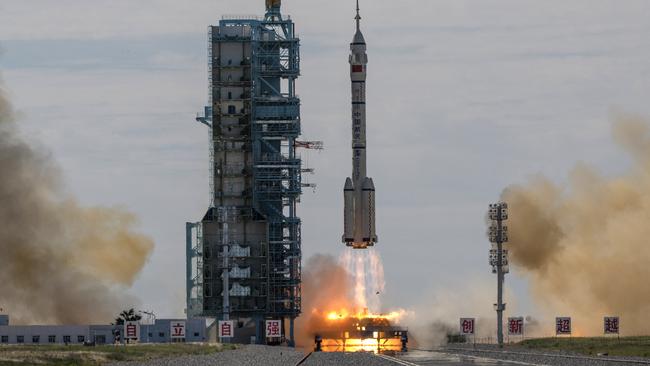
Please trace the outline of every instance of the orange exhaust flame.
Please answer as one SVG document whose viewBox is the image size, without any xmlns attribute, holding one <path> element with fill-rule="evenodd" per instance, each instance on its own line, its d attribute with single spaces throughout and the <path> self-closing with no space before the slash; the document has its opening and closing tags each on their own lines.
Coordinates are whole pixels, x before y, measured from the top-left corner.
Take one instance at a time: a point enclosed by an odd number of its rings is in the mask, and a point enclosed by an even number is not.
<svg viewBox="0 0 650 366">
<path fill-rule="evenodd" d="M 401 341 L 398 339 L 354 339 L 323 339 L 322 344 L 322 348 L 323 352 L 369 352 L 378 353 L 388 351 L 393 351 L 397 352 L 401 350 Z"/>
<path fill-rule="evenodd" d="M 323 321 L 321 330 L 323 337 L 321 343 L 321 349 L 325 352 L 369 352 L 380 353 L 388 351 L 402 351 L 402 336 L 406 331 L 394 326 L 407 311 L 402 310 L 391 312 L 387 314 L 374 314 L 365 309 L 361 311 L 350 311 L 346 309 L 341 310 L 320 313 L 316 310 L 312 311 L 313 316 L 320 316 Z"/>
<path fill-rule="evenodd" d="M 343 320 L 351 318 L 360 319 L 358 320 L 367 319 L 384 319 L 391 322 L 398 322 L 405 314 L 406 316 L 406 311 L 401 309 L 399 311 L 395 311 L 385 314 L 377 314 L 369 313 L 366 308 L 364 311 L 357 312 L 351 314 L 348 310 L 333 311 L 327 312 L 326 319 L 331 321 L 334 320 Z"/>
<path fill-rule="evenodd" d="M 374 252 L 354 252 L 351 248 L 340 261 L 330 256 L 316 256 L 310 260 L 303 275 L 303 309 L 309 309 L 298 321 L 299 345 L 306 348 L 314 347 L 317 339 L 322 340 L 323 351 L 345 351 L 349 352 L 364 351 L 381 352 L 385 350 L 401 350 L 401 339 L 407 337 L 407 330 L 398 326 L 408 314 L 404 309 L 382 313 L 380 299 L 384 289 L 383 274 L 380 257 Z"/>
</svg>

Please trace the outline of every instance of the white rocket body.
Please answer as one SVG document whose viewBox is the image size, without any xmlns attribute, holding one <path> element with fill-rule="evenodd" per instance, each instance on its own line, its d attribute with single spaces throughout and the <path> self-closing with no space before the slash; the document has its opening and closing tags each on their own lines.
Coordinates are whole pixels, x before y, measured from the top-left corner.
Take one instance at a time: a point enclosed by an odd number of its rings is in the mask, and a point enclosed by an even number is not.
<svg viewBox="0 0 650 366">
<path fill-rule="evenodd" d="M 351 73 L 352 95 L 352 177 L 346 179 L 344 190 L 344 232 L 342 240 L 346 245 L 358 249 L 363 249 L 373 245 L 378 241 L 375 224 L 375 189 L 373 181 L 366 174 L 366 84 L 368 57 L 367 57 L 365 40 L 360 30 L 360 18 L 357 7 L 357 31 L 350 46 L 351 52 L 349 60 Z"/>
</svg>

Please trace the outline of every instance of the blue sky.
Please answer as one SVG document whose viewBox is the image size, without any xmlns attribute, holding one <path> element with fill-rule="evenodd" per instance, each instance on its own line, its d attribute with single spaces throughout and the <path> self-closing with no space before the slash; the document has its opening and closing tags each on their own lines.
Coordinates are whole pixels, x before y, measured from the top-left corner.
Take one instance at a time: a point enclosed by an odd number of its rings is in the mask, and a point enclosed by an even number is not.
<svg viewBox="0 0 650 366">
<path fill-rule="evenodd" d="M 492 313 L 492 286 L 496 282 L 487 263 L 489 245 L 485 237 L 484 212 L 505 187 L 541 173 L 561 183 L 575 162 L 591 163 L 611 175 L 623 170 L 629 161 L 610 141 L 610 116 L 617 111 L 650 115 L 650 2 L 643 0 L 488 0 L 404 0 L 396 2 L 362 0 L 363 28 L 369 47 L 368 118 L 369 172 L 377 187 L 379 250 L 384 258 L 387 286 L 384 304 L 425 311 L 446 305 L 442 294 L 472 292 L 484 306 L 463 311 Z M 86 204 L 120 205 L 140 215 L 142 230 L 156 240 L 155 252 L 134 288 L 146 307 L 163 316 L 182 316 L 184 296 L 184 222 L 201 218 L 208 202 L 208 139 L 205 127 L 192 121 L 207 101 L 207 26 L 226 14 L 263 14 L 263 0 L 195 0 L 190 3 L 167 0 L 94 0 L 31 1 L 0 0 L 0 68 L 13 101 L 20 112 L 24 135 L 48 147 L 63 168 L 70 190 Z M 302 76 L 297 86 L 303 105 L 304 139 L 323 140 L 327 150 L 302 155 L 317 173 L 308 180 L 319 184 L 316 192 L 305 191 L 302 204 L 304 258 L 320 252 L 336 255 L 341 251 L 342 186 L 349 173 L 349 82 L 347 56 L 354 25 L 352 1 L 284 0 L 282 9 L 295 20 L 302 43 Z M 510 299 L 522 314 L 542 312 L 528 296 L 525 280 L 514 268 L 507 280 L 511 284 Z"/>
</svg>

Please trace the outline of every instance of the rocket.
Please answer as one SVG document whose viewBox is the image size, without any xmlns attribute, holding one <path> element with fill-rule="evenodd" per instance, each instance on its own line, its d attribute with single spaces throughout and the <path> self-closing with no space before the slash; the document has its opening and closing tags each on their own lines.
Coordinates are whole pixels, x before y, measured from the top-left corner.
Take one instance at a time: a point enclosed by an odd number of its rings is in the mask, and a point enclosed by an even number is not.
<svg viewBox="0 0 650 366">
<path fill-rule="evenodd" d="M 375 225 L 375 188 L 372 178 L 366 176 L 366 83 L 368 59 L 365 40 L 360 28 L 360 22 L 359 1 L 357 0 L 356 31 L 350 47 L 351 53 L 349 57 L 352 95 L 352 176 L 346 179 L 344 187 L 344 232 L 341 240 L 348 246 L 357 249 L 364 249 L 375 244 L 378 240 Z"/>
</svg>

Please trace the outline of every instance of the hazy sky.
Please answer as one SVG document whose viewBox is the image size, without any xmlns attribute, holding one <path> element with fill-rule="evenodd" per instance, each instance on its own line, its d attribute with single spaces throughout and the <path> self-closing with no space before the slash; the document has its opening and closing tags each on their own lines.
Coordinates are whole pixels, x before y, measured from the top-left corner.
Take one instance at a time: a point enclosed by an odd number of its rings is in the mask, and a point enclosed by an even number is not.
<svg viewBox="0 0 650 366">
<path fill-rule="evenodd" d="M 610 114 L 621 111 L 650 115 L 650 1 L 644 0 L 412 0 L 390 1 L 362 0 L 363 27 L 369 50 L 368 111 L 368 171 L 377 188 L 378 249 L 384 258 L 387 286 L 384 304 L 422 310 L 436 306 L 440 294 L 471 291 L 491 291 L 496 281 L 488 265 L 489 244 L 485 237 L 484 215 L 488 204 L 498 199 L 502 188 L 541 173 L 561 182 L 577 160 L 594 164 L 610 174 L 622 171 L 629 161 L 610 142 Z M 208 140 L 206 128 L 193 120 L 207 102 L 207 25 L 216 23 L 225 14 L 263 14 L 264 0 L 58 0 L 0 0 L 0 68 L 12 99 L 19 111 L 24 134 L 48 147 L 62 166 L 71 190 L 86 204 L 121 205 L 140 215 L 143 231 L 155 238 L 156 250 L 133 290 L 159 316 L 181 316 L 184 307 L 185 221 L 199 221 L 208 205 Z M 326 151 L 305 153 L 303 157 L 317 173 L 308 180 L 318 184 L 317 191 L 306 190 L 300 208 L 305 259 L 316 253 L 340 254 L 342 222 L 342 187 L 350 169 L 350 116 L 347 54 L 354 27 L 353 0 L 284 0 L 283 11 L 293 17 L 302 40 L 302 75 L 298 83 L 305 139 L 325 141 Z M 522 313 L 535 312 L 524 281 L 514 269 L 507 279 Z M 492 299 L 487 299 L 481 311 L 492 311 Z"/>
</svg>

